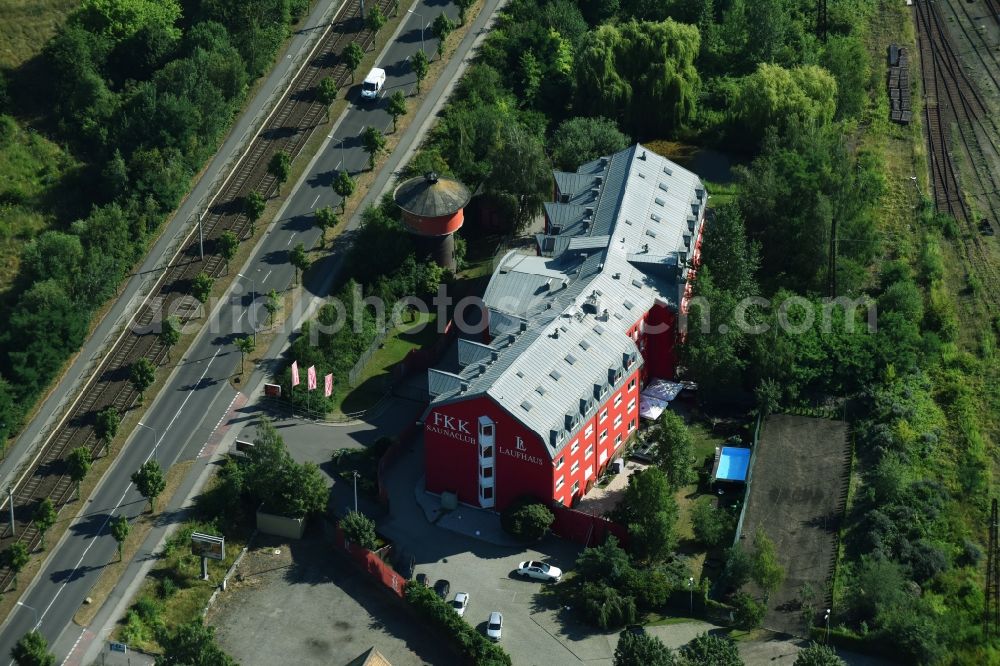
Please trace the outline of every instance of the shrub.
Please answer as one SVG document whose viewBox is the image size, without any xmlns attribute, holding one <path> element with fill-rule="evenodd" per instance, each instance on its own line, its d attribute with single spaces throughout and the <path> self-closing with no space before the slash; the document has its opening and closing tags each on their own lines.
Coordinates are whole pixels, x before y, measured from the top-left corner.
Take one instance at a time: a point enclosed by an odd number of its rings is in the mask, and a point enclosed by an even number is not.
<svg viewBox="0 0 1000 666">
<path fill-rule="evenodd" d="M 589 582 L 582 585 L 578 597 L 578 601 L 585 620 L 602 629 L 616 628 L 636 622 L 637 612 L 635 599 L 606 584 Z"/>
<path fill-rule="evenodd" d="M 732 539 L 735 528 L 735 518 L 731 512 L 713 506 L 714 500 L 696 502 L 691 515 L 693 531 L 696 539 L 707 547 L 712 548 L 723 545 L 726 541 Z"/>
<path fill-rule="evenodd" d="M 639 664 L 646 666 L 674 666 L 678 663 L 672 651 L 658 638 L 645 633 L 634 633 L 627 630 L 620 633 L 619 641 L 614 654 L 614 666 L 633 666 Z"/>
<path fill-rule="evenodd" d="M 503 512 L 501 519 L 501 524 L 504 530 L 516 538 L 526 541 L 537 541 L 545 536 L 555 519 L 554 514 L 543 504 L 536 502 L 516 502 Z"/>
<path fill-rule="evenodd" d="M 736 594 L 733 598 L 732 603 L 735 609 L 735 617 L 736 621 L 741 628 L 748 629 L 754 629 L 760 627 L 763 621 L 766 610 L 766 606 L 749 595 L 741 592 Z"/>
<path fill-rule="evenodd" d="M 811 643 L 808 647 L 798 653 L 793 666 L 845 666 L 845 662 L 837 656 L 835 652 L 832 648 L 816 643 Z"/>
<path fill-rule="evenodd" d="M 703 633 L 681 648 L 680 653 L 684 660 L 685 666 L 743 666 L 743 662 L 739 655 L 735 642 L 731 638 L 711 634 Z"/>
<path fill-rule="evenodd" d="M 160 581 L 159 595 L 161 599 L 168 599 L 174 595 L 178 591 L 178 587 L 173 578 L 167 577 Z"/>
<path fill-rule="evenodd" d="M 135 602 L 133 608 L 143 622 L 147 625 L 151 626 L 155 624 L 160 612 L 159 604 L 152 598 L 144 595 Z"/>
<path fill-rule="evenodd" d="M 378 542 L 374 521 L 363 514 L 352 511 L 339 523 L 344 533 L 346 538 L 357 545 L 372 551 L 376 549 Z"/>
</svg>

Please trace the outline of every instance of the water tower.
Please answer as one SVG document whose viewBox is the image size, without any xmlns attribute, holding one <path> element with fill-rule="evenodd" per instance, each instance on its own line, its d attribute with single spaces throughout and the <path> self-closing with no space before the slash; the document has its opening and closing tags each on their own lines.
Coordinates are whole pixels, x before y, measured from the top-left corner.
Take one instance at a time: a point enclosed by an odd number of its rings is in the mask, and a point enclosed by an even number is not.
<svg viewBox="0 0 1000 666">
<path fill-rule="evenodd" d="M 394 201 L 402 211 L 402 221 L 409 231 L 416 236 L 418 251 L 429 255 L 440 266 L 454 270 L 456 266 L 453 234 L 462 227 L 464 220 L 463 208 L 471 198 L 469 190 L 460 182 L 452 179 L 440 177 L 435 172 L 429 172 L 421 176 L 415 177 L 400 184 L 394 191 Z"/>
</svg>

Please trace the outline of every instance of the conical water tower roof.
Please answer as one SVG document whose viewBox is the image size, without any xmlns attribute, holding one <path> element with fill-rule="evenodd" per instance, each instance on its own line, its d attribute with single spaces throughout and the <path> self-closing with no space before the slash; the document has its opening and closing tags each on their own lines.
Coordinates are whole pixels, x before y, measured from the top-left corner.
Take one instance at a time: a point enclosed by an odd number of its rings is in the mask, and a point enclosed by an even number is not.
<svg viewBox="0 0 1000 666">
<path fill-rule="evenodd" d="M 434 172 L 429 173 L 408 180 L 399 185 L 394 192 L 394 201 L 402 209 L 411 214 L 422 217 L 440 217 L 453 214 L 466 205 L 471 198 L 471 192 L 460 182 L 452 179 L 440 177 Z"/>
</svg>

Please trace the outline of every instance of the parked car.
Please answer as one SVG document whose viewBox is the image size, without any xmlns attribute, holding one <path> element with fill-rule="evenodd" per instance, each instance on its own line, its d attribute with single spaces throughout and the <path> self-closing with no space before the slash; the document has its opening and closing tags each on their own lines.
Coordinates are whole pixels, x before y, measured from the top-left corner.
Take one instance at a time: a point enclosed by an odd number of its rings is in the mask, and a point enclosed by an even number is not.
<svg viewBox="0 0 1000 666">
<path fill-rule="evenodd" d="M 469 594 L 464 592 L 458 592 L 455 596 L 451 603 L 452 608 L 456 611 L 458 615 L 464 617 L 464 615 L 469 603 Z"/>
<path fill-rule="evenodd" d="M 520 576 L 551 582 L 557 582 L 561 579 L 562 573 L 561 569 L 547 564 L 543 562 L 533 561 L 525 561 L 520 563 L 517 572 Z"/>
<path fill-rule="evenodd" d="M 487 624 L 486 633 L 488 638 L 494 641 L 499 641 L 501 637 L 503 621 L 502 613 L 495 611 L 490 614 Z"/>
<path fill-rule="evenodd" d="M 434 588 L 435 592 L 442 598 L 440 599 L 446 600 L 450 590 L 450 582 L 444 579 L 440 579 L 435 583 Z"/>
</svg>

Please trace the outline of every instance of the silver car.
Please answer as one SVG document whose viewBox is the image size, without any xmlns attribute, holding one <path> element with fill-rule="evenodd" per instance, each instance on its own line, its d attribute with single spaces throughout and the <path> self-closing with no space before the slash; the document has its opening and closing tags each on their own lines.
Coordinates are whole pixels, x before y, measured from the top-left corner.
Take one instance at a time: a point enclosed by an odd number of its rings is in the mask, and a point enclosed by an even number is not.
<svg viewBox="0 0 1000 666">
<path fill-rule="evenodd" d="M 458 615 L 464 617 L 469 601 L 469 594 L 464 592 L 460 592 L 455 595 L 455 597 L 450 603 L 451 607 L 455 610 Z"/>
<path fill-rule="evenodd" d="M 486 629 L 486 633 L 488 638 L 494 641 L 498 641 L 501 639 L 503 620 L 502 613 L 495 611 L 490 614 Z"/>
</svg>

